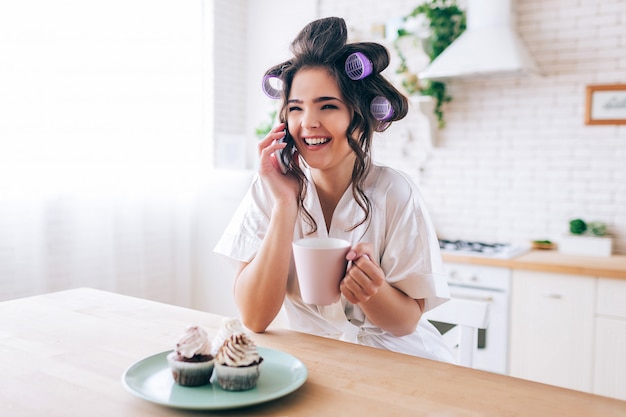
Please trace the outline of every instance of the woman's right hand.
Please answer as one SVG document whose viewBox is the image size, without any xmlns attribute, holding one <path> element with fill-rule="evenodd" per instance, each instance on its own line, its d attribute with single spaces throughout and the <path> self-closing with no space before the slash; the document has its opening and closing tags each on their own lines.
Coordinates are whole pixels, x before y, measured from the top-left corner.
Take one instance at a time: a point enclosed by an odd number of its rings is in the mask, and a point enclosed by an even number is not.
<svg viewBox="0 0 626 417">
<path fill-rule="evenodd" d="M 258 151 L 260 159 L 259 164 L 259 174 L 262 179 L 269 187 L 275 199 L 279 201 L 285 199 L 295 201 L 298 188 L 297 180 L 291 173 L 283 174 L 274 152 L 280 150 L 288 146 L 284 143 L 277 142 L 284 136 L 284 131 L 286 128 L 286 123 L 280 123 L 273 128 L 258 144 Z"/>
</svg>

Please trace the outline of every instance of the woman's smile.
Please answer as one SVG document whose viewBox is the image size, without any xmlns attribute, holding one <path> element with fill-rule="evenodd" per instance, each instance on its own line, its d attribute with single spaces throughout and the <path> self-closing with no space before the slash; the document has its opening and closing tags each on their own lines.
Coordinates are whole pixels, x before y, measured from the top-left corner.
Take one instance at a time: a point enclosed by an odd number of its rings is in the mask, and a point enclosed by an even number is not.
<svg viewBox="0 0 626 417">
<path fill-rule="evenodd" d="M 311 147 L 315 147 L 323 145 L 327 143 L 332 139 L 328 137 L 306 137 L 308 138 L 303 138 L 303 139 L 307 146 Z"/>
</svg>

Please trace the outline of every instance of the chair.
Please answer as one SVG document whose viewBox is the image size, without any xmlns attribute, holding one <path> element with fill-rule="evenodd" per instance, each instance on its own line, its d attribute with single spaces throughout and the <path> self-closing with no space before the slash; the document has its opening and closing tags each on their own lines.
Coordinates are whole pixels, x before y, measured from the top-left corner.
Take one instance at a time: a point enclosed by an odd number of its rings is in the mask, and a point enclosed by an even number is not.
<svg viewBox="0 0 626 417">
<path fill-rule="evenodd" d="M 489 303 L 481 301 L 468 300 L 457 298 L 451 298 L 449 301 L 425 313 L 424 316 L 427 320 L 432 321 L 455 325 L 448 333 L 458 336 L 448 341 L 452 348 L 458 346 L 458 361 L 461 366 L 473 367 L 474 357 L 477 349 L 478 333 L 478 329 L 486 329 L 489 321 Z M 458 328 L 458 332 L 452 331 Z"/>
</svg>

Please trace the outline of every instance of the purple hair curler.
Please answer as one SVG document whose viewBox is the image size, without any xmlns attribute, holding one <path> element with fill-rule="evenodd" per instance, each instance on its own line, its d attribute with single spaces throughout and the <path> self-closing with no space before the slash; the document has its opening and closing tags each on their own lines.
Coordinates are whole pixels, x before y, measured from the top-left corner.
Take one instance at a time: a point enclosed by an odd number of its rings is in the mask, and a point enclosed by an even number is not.
<svg viewBox="0 0 626 417">
<path fill-rule="evenodd" d="M 345 69 L 346 73 L 350 79 L 355 80 L 359 80 L 365 78 L 371 74 L 373 69 L 373 64 L 363 53 L 359 52 L 354 52 L 347 57 L 345 64 Z"/>
<path fill-rule="evenodd" d="M 389 100 L 382 96 L 376 96 L 372 101 L 370 106 L 370 110 L 376 120 L 384 122 L 389 121 L 394 114 L 394 110 Z"/>
<path fill-rule="evenodd" d="M 278 76 L 274 75 L 264 75 L 262 82 L 262 88 L 264 92 L 269 98 L 274 99 L 280 99 L 283 88 L 283 82 Z"/>
</svg>

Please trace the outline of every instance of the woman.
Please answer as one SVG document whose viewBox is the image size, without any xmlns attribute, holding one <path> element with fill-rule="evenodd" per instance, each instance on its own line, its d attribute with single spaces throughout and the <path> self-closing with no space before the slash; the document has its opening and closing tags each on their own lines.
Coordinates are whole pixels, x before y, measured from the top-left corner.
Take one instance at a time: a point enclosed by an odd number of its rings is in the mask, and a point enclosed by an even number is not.
<svg viewBox="0 0 626 417">
<path fill-rule="evenodd" d="M 454 361 L 438 332 L 427 320 L 420 320 L 423 312 L 445 302 L 449 296 L 436 236 L 416 185 L 402 173 L 373 163 L 370 156 L 373 131 L 384 131 L 392 121 L 403 119 L 408 109 L 407 99 L 379 73 L 389 64 L 388 50 L 376 43 L 347 43 L 347 30 L 343 18 L 325 18 L 307 24 L 291 44 L 293 58 L 268 70 L 265 76 L 282 81 L 282 89 L 276 90 L 267 85 L 266 93 L 282 98 L 281 121 L 257 146 L 260 158 L 258 175 L 215 250 L 237 261 L 234 297 L 246 327 L 255 332 L 263 332 L 284 306 L 291 329 L 443 361 Z M 329 306 L 307 305 L 301 299 L 291 253 L 293 240 L 314 236 L 342 238 L 351 242 L 353 246 L 347 256 L 350 265 L 340 285 L 341 301 Z M 387 114 L 373 112 L 372 101 L 377 98 L 387 104 Z M 345 66 L 357 53 L 363 66 L 356 65 L 356 75 Z M 289 169 L 283 175 L 276 152 Z"/>
</svg>

